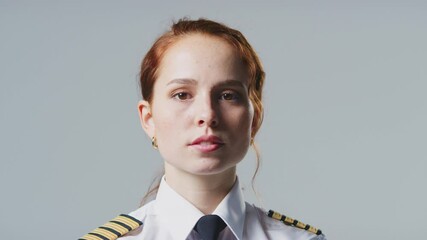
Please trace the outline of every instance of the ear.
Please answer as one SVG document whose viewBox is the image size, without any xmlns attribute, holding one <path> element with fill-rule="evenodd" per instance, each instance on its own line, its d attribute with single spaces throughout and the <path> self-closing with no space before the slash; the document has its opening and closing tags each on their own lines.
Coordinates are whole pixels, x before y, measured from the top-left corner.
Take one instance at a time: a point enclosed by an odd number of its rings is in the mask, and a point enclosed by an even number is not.
<svg viewBox="0 0 427 240">
<path fill-rule="evenodd" d="M 153 120 L 150 103 L 144 100 L 140 100 L 138 103 L 138 111 L 141 125 L 144 130 L 149 137 L 151 139 L 154 135 L 155 137 L 155 126 Z"/>
</svg>

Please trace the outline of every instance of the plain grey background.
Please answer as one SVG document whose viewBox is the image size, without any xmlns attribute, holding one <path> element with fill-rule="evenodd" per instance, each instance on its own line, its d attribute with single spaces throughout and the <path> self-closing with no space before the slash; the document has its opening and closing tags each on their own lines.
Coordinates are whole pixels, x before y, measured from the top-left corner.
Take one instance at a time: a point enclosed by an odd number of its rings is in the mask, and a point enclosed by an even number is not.
<svg viewBox="0 0 427 240">
<path fill-rule="evenodd" d="M 157 1 L 10 1 L 0 0 L 0 135 L 1 239 L 75 239 L 121 213 L 127 213 L 137 208 L 151 181 L 161 168 L 161 159 L 140 127 L 136 105 L 139 98 L 137 80 L 140 61 L 156 37 L 166 30 L 172 21 L 184 16 L 195 18 L 205 17 L 225 23 L 243 32 L 260 55 L 267 73 L 265 92 L 265 118 L 263 126 L 256 140 L 261 149 L 262 165 L 256 184 L 260 196 L 258 201 L 250 186 L 255 161 L 253 150 L 239 166 L 239 175 L 246 188 L 247 200 L 268 209 L 273 209 L 321 228 L 330 239 L 424 239 L 427 228 L 425 216 L 427 212 L 427 165 L 426 161 L 427 83 L 427 5 L 425 1 L 259 1 Z"/>
</svg>

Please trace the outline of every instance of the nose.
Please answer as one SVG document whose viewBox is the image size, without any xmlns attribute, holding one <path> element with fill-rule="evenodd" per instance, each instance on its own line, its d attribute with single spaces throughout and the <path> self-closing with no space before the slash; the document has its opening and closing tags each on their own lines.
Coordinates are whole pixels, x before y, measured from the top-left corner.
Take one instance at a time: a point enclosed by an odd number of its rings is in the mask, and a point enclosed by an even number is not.
<svg viewBox="0 0 427 240">
<path fill-rule="evenodd" d="M 211 97 L 204 97 L 198 100 L 197 103 L 197 108 L 195 120 L 196 125 L 200 127 L 204 127 L 205 126 L 213 128 L 217 127 L 219 123 L 218 120 L 217 106 L 216 106 L 214 101 L 212 101 Z"/>
</svg>

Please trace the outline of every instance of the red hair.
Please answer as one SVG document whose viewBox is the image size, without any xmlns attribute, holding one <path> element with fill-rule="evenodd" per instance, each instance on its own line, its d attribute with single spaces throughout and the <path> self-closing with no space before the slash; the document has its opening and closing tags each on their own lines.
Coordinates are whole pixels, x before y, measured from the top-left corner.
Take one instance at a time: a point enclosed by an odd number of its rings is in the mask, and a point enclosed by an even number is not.
<svg viewBox="0 0 427 240">
<path fill-rule="evenodd" d="M 256 134 L 260 127 L 263 119 L 262 90 L 265 77 L 265 73 L 258 56 L 241 32 L 237 30 L 228 27 L 223 24 L 206 19 L 190 20 L 184 18 L 173 24 L 170 30 L 166 32 L 157 39 L 145 56 L 141 64 L 140 83 L 142 98 L 151 103 L 153 96 L 153 92 L 154 84 L 157 78 L 160 64 L 167 50 L 176 42 L 180 39 L 191 34 L 204 34 L 222 39 L 232 45 L 240 56 L 248 71 L 249 75 L 248 94 L 254 108 L 254 115 L 251 135 L 252 139 Z"/>
</svg>

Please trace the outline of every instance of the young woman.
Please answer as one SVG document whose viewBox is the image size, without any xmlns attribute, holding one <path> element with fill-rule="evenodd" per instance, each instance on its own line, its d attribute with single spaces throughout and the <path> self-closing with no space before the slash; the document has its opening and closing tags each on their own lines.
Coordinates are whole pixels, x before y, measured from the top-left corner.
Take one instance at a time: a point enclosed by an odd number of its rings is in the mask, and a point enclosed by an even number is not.
<svg viewBox="0 0 427 240">
<path fill-rule="evenodd" d="M 210 239 L 326 239 L 320 230 L 272 211 L 267 212 L 244 201 L 236 171 L 236 166 L 245 156 L 261 124 L 263 115 L 262 92 L 264 73 L 258 57 L 243 35 L 238 31 L 219 23 L 204 19 L 194 20 L 183 19 L 172 25 L 171 30 L 162 35 L 147 53 L 142 63 L 140 81 L 143 99 L 137 104 L 142 127 L 152 140 L 153 147 L 157 149 L 164 160 L 164 174 L 158 187 L 155 199 L 128 215 L 122 215 L 81 238 L 89 240 L 96 239 L 114 239 L 119 238 L 125 240 L 148 239 Z"/>
</svg>

